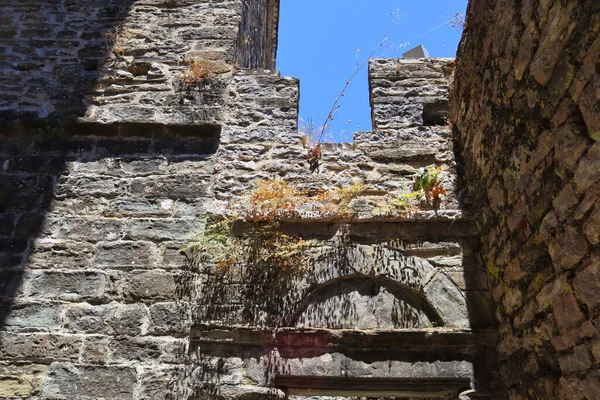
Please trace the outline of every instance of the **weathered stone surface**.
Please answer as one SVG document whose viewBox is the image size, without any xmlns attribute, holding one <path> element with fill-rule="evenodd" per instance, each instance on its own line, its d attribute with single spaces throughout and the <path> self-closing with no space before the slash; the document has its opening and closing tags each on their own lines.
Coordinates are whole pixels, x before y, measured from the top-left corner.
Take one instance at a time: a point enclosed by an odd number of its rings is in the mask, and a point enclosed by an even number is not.
<svg viewBox="0 0 600 400">
<path fill-rule="evenodd" d="M 129 274 L 124 289 L 124 295 L 130 298 L 139 300 L 144 299 L 160 300 L 169 299 L 174 299 L 178 296 L 177 291 L 177 282 L 176 284 L 177 275 L 167 272 L 159 271 L 141 272 L 137 271 Z"/>
<path fill-rule="evenodd" d="M 63 304 L 41 303 L 24 303 L 13 305 L 2 310 L 7 315 L 3 317 L 3 325 L 6 329 L 28 331 L 55 331 L 60 329 L 62 324 L 61 315 L 64 308 Z"/>
<path fill-rule="evenodd" d="M 600 143 L 596 143 L 590 147 L 586 155 L 582 157 L 575 171 L 575 182 L 577 186 L 577 190 L 580 192 L 584 192 L 599 180 L 600 168 L 598 165 L 598 160 L 600 157 Z"/>
<path fill-rule="evenodd" d="M 580 310 L 575 298 L 572 293 L 567 293 L 554 303 L 553 308 L 557 324 L 561 331 L 572 327 L 579 323 L 584 317 Z"/>
<path fill-rule="evenodd" d="M 148 338 L 118 338 L 110 341 L 109 346 L 109 350 L 110 354 L 109 359 L 109 363 L 114 364 L 123 364 L 134 360 L 149 362 L 156 362 L 160 358 L 164 344 L 160 339 Z"/>
<path fill-rule="evenodd" d="M 130 269 L 151 268 L 154 266 L 157 251 L 154 244 L 147 242 L 114 242 L 110 243 L 98 243 L 93 261 L 93 267 L 100 267 L 109 269 L 116 268 Z"/>
<path fill-rule="evenodd" d="M 217 321 L 254 326 L 287 325 L 294 310 L 314 311 L 318 323 L 334 323 L 351 329 L 429 327 L 422 340 L 457 330 L 468 338 L 470 321 L 483 330 L 492 326 L 493 307 L 479 261 L 475 226 L 459 208 L 460 180 L 456 178 L 452 130 L 446 125 L 449 79 L 455 66 L 451 60 L 371 60 L 369 68 L 374 125 L 380 130 L 358 133 L 354 144 L 326 144 L 318 170 L 310 172 L 301 133 L 297 129 L 299 81 L 280 77 L 274 62 L 278 1 L 257 0 L 119 2 L 115 0 L 93 0 L 78 5 L 70 1 L 41 4 L 26 0 L 7 5 L 0 20 L 0 47 L 7 56 L 0 60 L 0 69 L 10 73 L 0 77 L 0 158 L 2 189 L 0 199 L 0 258 L 11 261 L 8 278 L 2 280 L 2 295 L 15 305 L 4 327 L 19 334 L 2 332 L 0 356 L 17 364 L 28 360 L 49 365 L 39 397 L 46 399 L 112 399 L 165 398 L 173 388 L 188 387 L 197 398 L 202 385 L 220 384 L 209 389 L 225 398 L 284 398 L 283 392 L 271 389 L 274 368 L 287 368 L 275 362 L 271 348 L 236 349 L 234 357 L 222 357 L 229 344 L 217 349 L 188 347 L 189 326 Z M 361 183 L 367 188 L 351 206 L 362 215 L 341 228 L 333 220 L 295 226 L 292 234 L 352 233 L 339 239 L 354 252 L 346 253 L 332 245 L 322 255 L 315 250 L 314 270 L 299 275 L 245 267 L 222 275 L 178 251 L 203 229 L 206 210 L 219 212 L 255 187 L 255 180 L 276 177 L 293 182 L 313 195 L 329 187 L 344 188 Z M 474 373 L 470 360 L 493 363 L 489 344 L 468 343 L 456 350 L 454 342 L 439 350 L 388 347 L 371 352 L 382 360 L 364 360 L 361 351 L 351 356 L 338 354 L 315 354 L 320 336 L 314 333 L 309 354 L 288 354 L 290 370 L 366 377 L 422 376 L 469 379 Z M 511 229 L 497 234 L 506 261 L 517 260 L 507 242 L 537 233 L 536 218 L 525 213 L 528 202 L 521 194 L 542 189 L 540 182 L 553 181 L 550 160 L 556 153 L 569 168 L 582 148 L 572 140 L 578 126 L 572 110 L 547 119 L 570 126 L 555 144 L 553 130 L 530 160 L 538 164 L 528 179 L 520 179 L 518 195 L 497 183 L 497 211 L 519 204 L 519 210 L 507 218 Z M 446 194 L 438 208 L 402 213 L 396 220 L 372 209 L 411 191 L 420 167 L 439 166 Z M 527 285 L 547 258 L 519 261 L 506 277 Z M 192 83 L 182 77 L 190 60 L 200 57 L 215 67 L 210 76 Z M 552 333 L 545 325 L 533 328 L 527 351 L 546 345 Z M 519 153 L 506 167 L 506 182 L 513 182 L 529 155 Z M 504 304 L 517 314 L 517 303 L 529 293 L 513 287 Z M 501 128 L 522 137 L 525 113 Z M 509 105 L 541 104 L 529 90 Z M 533 26 L 525 54 L 534 50 L 541 27 Z M 400 237 L 410 243 L 373 244 L 382 231 L 393 241 Z M 506 51 L 517 52 L 517 34 L 512 28 Z M 530 375 L 540 367 L 530 354 L 526 366 Z M 569 195 L 556 207 L 568 213 Z M 542 210 L 547 213 L 554 195 L 547 195 Z M 315 288 L 325 288 L 323 299 L 311 294 Z M 566 91 L 552 79 L 551 92 Z M 484 148 L 509 147 L 510 140 Z M 503 70 L 512 73 L 506 60 L 499 60 Z M 575 181 L 576 198 L 585 197 Z M 581 337 L 591 338 L 581 323 Z M 508 24 L 512 13 L 506 12 L 503 18 Z M 445 328 L 430 327 L 432 320 Z M 393 352 L 401 361 L 388 359 Z"/>
<path fill-rule="evenodd" d="M 536 297 L 538 305 L 538 312 L 543 310 L 554 303 L 554 301 L 565 293 L 569 291 L 569 287 L 567 281 L 567 275 L 561 275 L 558 279 L 550 282 L 545 285 L 537 295 Z"/>
<path fill-rule="evenodd" d="M 174 334 L 185 334 L 189 330 L 191 318 L 191 311 L 187 305 L 173 302 L 167 303 L 156 303 L 149 307 L 149 312 L 150 318 L 148 330 L 149 334 L 157 335 Z"/>
<path fill-rule="evenodd" d="M 140 387 L 139 392 L 140 398 L 150 400 L 158 400 L 165 399 L 175 388 L 174 382 L 181 381 L 181 372 L 173 368 L 153 368 L 148 370 L 145 370 L 138 374 L 138 379 Z"/>
<path fill-rule="evenodd" d="M 586 221 L 583 226 L 584 231 L 586 236 L 588 240 L 592 245 L 596 245 L 600 244 L 600 204 L 597 204 L 594 208 Z"/>
<path fill-rule="evenodd" d="M 589 253 L 589 244 L 584 234 L 572 226 L 566 226 L 563 232 L 558 233 L 555 240 L 554 240 L 549 243 L 548 250 L 557 269 L 561 268 L 565 270 L 571 269 Z"/>
<path fill-rule="evenodd" d="M 138 219 L 131 221 L 130 227 L 126 235 L 126 239 L 139 240 L 157 241 L 190 240 L 200 228 L 200 221 L 187 219 L 172 219 Z"/>
<path fill-rule="evenodd" d="M 575 290 L 575 294 L 579 300 L 588 305 L 588 307 L 593 308 L 600 305 L 600 259 L 596 256 L 590 263 L 579 271 L 573 281 L 573 285 Z"/>
<path fill-rule="evenodd" d="M 63 268 L 84 268 L 90 266 L 92 257 L 94 252 L 93 245 L 86 243 L 70 241 L 56 240 L 40 240 L 34 242 L 32 251 L 27 259 L 27 263 L 30 268 L 50 268 L 59 265 Z"/>
<path fill-rule="evenodd" d="M 0 344 L 0 354 L 4 359 L 11 358 L 19 360 L 78 360 L 82 344 L 82 339 L 76 336 L 36 333 L 32 334 L 10 333 L 6 332 L 0 334 L 1 339 Z"/>
<path fill-rule="evenodd" d="M 145 306 L 141 304 L 123 304 L 113 303 L 106 305 L 93 306 L 87 303 L 80 303 L 67 306 L 65 317 L 65 328 L 75 332 L 115 335 L 124 335 L 135 336 L 142 333 L 143 325 L 147 318 L 147 312 Z"/>
<path fill-rule="evenodd" d="M 105 300 L 113 296 L 116 290 L 115 283 L 112 277 L 102 272 L 96 271 L 68 272 L 56 271 L 38 272 L 31 276 L 29 286 L 29 296 L 33 298 L 48 298 L 75 301 L 84 299 L 95 300 Z"/>
<path fill-rule="evenodd" d="M 459 49 L 454 84 L 451 90 L 450 113 L 458 156 L 464 164 L 465 181 L 471 190 L 468 197 L 477 211 L 476 219 L 481 235 L 481 255 L 486 266 L 490 288 L 499 305 L 496 315 L 500 328 L 498 349 L 502 356 L 496 376 L 501 376 L 511 399 L 540 398 L 593 398 L 594 386 L 586 384 L 593 374 L 582 344 L 591 333 L 590 324 L 597 312 L 597 279 L 588 267 L 595 258 L 597 192 L 599 145 L 589 137 L 596 131 L 598 108 L 597 62 L 600 52 L 598 33 L 598 15 L 600 4 L 594 0 L 568 4 L 559 1 L 545 0 L 538 2 L 501 2 L 483 1 L 469 8 L 464 36 Z"/>
<path fill-rule="evenodd" d="M 105 364 L 108 362 L 109 348 L 110 338 L 105 336 L 95 336 L 89 335 L 85 337 L 82 349 L 81 360 L 86 364 Z"/>
<path fill-rule="evenodd" d="M 46 378 L 43 385 L 42 394 L 44 398 L 53 399 L 70 399 L 76 392 L 78 399 L 89 400 L 101 398 L 108 398 L 118 400 L 132 400 L 137 379 L 135 369 L 128 367 L 91 367 L 77 366 L 71 363 L 64 363 L 56 362 L 51 364 Z"/>
<path fill-rule="evenodd" d="M 0 397 L 5 398 L 33 398 L 40 393 L 41 387 L 48 367 L 44 365 L 29 364 L 13 365 L 5 363 L 0 363 Z"/>
<path fill-rule="evenodd" d="M 585 370 L 591 367 L 592 364 L 589 357 L 587 348 L 585 345 L 581 345 L 574 348 L 573 354 L 569 354 L 559 357 L 559 362 L 561 370 L 565 373 L 568 374 L 579 371 Z"/>
</svg>

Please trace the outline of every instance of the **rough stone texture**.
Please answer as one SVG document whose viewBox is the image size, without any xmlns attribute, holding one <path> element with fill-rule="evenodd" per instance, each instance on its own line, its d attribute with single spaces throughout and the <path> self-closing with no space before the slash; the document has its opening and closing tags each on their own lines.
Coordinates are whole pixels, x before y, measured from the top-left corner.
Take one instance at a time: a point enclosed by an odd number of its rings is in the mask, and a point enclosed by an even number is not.
<svg viewBox="0 0 600 400">
<path fill-rule="evenodd" d="M 0 110 L 3 120 L 19 120 L 24 124 L 45 129 L 44 125 L 59 124 L 49 128 L 61 130 L 69 119 L 80 117 L 85 121 L 104 124 L 134 122 L 167 125 L 212 123 L 219 121 L 224 98 L 221 83 L 186 84 L 179 79 L 191 59 L 220 60 L 225 64 L 245 68 L 274 69 L 279 2 L 270 0 L 238 1 L 145 0 L 141 1 L 94 0 L 79 4 L 64 0 L 42 4 L 27 0 L 11 0 L 3 10 L 0 39 L 3 51 L 0 65 L 6 73 L 0 79 L 3 95 Z M 90 126 L 94 131 L 103 128 Z"/>
<path fill-rule="evenodd" d="M 278 1 L 160 0 L 74 2 L 62 0 L 42 4 L 28 0 L 10 0 L 2 12 L 0 34 L 0 93 L 0 293 L 2 304 L 0 335 L 0 395 L 10 398 L 69 399 L 193 399 L 211 394 L 227 398 L 280 398 L 284 393 L 270 387 L 283 379 L 301 385 L 320 377 L 334 385 L 349 377 L 367 396 L 377 383 L 410 385 L 419 393 L 453 395 L 472 384 L 478 390 L 493 388 L 494 379 L 487 374 L 494 359 L 491 349 L 494 302 L 488 289 L 472 217 L 461 210 L 450 128 L 447 124 L 449 82 L 454 68 L 453 60 L 371 60 L 369 70 L 374 131 L 357 133 L 353 143 L 323 145 L 323 157 L 315 171 L 310 171 L 301 134 L 297 128 L 299 83 L 274 71 Z M 355 217 L 343 222 L 306 208 L 300 218 L 281 225 L 294 234 L 329 239 L 311 253 L 315 260 L 308 274 L 296 275 L 238 265 L 223 278 L 212 266 L 195 263 L 191 253 L 180 252 L 203 228 L 203 215 L 220 212 L 264 178 L 282 178 L 312 192 L 362 182 L 368 189 L 350 204 Z M 439 208 L 394 214 L 376 209 L 383 201 L 410 192 L 419 168 L 435 165 L 441 169 L 447 194 Z M 570 311 L 579 302 L 595 304 L 587 282 L 573 283 L 574 292 L 552 287 L 547 296 L 557 300 L 544 308 L 565 316 L 564 326 L 579 327 L 578 335 L 591 340 L 591 329 L 580 324 L 583 317 Z M 564 168 L 578 169 L 581 180 L 564 191 L 557 209 L 569 211 L 584 186 L 591 187 L 594 179 L 574 161 L 575 155 L 593 165 L 579 139 L 565 153 Z M 580 250 L 573 255 L 555 250 L 562 262 L 586 262 L 587 237 L 596 238 L 595 227 L 585 219 L 583 231 L 565 229 L 559 244 L 569 243 Z M 198 326 L 225 325 L 225 343 L 204 347 L 193 335 Z M 196 57 L 219 67 L 197 83 L 181 79 L 188 62 Z M 391 354 L 390 333 L 415 345 Z M 299 330 L 327 328 L 304 335 L 300 353 L 291 339 Z M 349 351 L 337 338 L 347 329 L 356 342 Z M 579 204 L 582 221 L 593 208 L 593 197 Z M 564 356 L 564 369 L 573 370 L 586 366 Z M 439 337 L 448 338 L 433 350 L 421 345 Z M 244 342 L 243 324 L 261 340 Z M 516 291 L 505 303 L 514 309 L 521 299 Z M 325 349 L 323 332 L 330 332 L 334 348 Z M 559 214 L 547 224 L 550 231 L 564 218 Z M 514 263 L 513 276 L 530 266 Z M 561 140 L 571 143 L 571 130 L 564 130 Z M 373 343 L 364 338 L 369 329 L 375 330 Z M 273 336 L 284 345 L 279 351 L 272 344 Z M 291 329 L 279 336 L 272 330 Z M 505 195 L 498 208 L 511 201 Z M 595 272 L 581 270 L 582 278 Z"/>
<path fill-rule="evenodd" d="M 468 197 L 478 208 L 477 222 L 481 233 L 481 256 L 486 267 L 489 285 L 498 306 L 496 314 L 500 327 L 498 373 L 512 398 L 595 398 L 598 392 L 597 367 L 591 357 L 600 329 L 598 226 L 599 193 L 597 188 L 600 146 L 598 142 L 600 103 L 598 88 L 600 49 L 600 4 L 596 1 L 507 1 L 473 1 L 469 7 L 465 32 L 460 47 L 451 101 L 451 114 L 459 158 L 464 167 Z"/>
</svg>

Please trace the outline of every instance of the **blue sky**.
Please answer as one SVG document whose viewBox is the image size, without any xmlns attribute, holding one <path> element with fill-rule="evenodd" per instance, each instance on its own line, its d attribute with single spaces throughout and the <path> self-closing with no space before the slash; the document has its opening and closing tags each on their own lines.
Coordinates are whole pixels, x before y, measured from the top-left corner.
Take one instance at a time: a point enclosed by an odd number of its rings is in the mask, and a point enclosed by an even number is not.
<svg viewBox="0 0 600 400">
<path fill-rule="evenodd" d="M 421 43 L 433 57 L 454 57 L 461 33 L 449 24 L 442 25 L 457 11 L 466 12 L 466 0 L 424 0 L 418 1 L 386 0 L 281 0 L 278 55 L 277 66 L 283 76 L 292 76 L 301 79 L 300 117 L 306 120 L 311 117 L 317 126 L 322 126 L 335 99 L 357 66 L 357 50 L 359 63 L 365 60 L 385 35 L 387 39 L 385 47 L 377 50 L 375 57 L 401 57 L 402 53 Z M 351 141 L 353 131 L 371 130 L 367 72 L 366 65 L 353 80 L 340 103 L 329 130 L 325 135 L 325 141 Z"/>
</svg>

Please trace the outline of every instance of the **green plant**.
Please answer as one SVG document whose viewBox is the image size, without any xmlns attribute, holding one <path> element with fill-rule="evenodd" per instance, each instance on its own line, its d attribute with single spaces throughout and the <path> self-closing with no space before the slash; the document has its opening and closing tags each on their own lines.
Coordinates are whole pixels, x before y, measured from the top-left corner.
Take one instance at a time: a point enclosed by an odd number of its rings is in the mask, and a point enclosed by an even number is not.
<svg viewBox="0 0 600 400">
<path fill-rule="evenodd" d="M 423 196 L 421 191 L 413 191 L 413 192 L 402 194 L 400 196 L 393 200 L 394 204 L 395 205 L 400 208 L 407 211 L 414 211 L 418 210 L 419 204 Z"/>
<path fill-rule="evenodd" d="M 349 206 L 350 202 L 365 190 L 364 185 L 360 183 L 344 188 L 335 188 L 324 191 L 310 198 L 307 191 L 298 189 L 294 184 L 278 179 L 256 181 L 256 189 L 246 195 L 244 199 L 230 206 L 230 212 L 235 211 L 227 216 L 218 216 L 210 215 L 205 218 L 205 231 L 197 239 L 184 250 L 194 250 L 197 260 L 203 263 L 215 265 L 216 272 L 221 273 L 228 272 L 235 264 L 258 265 L 277 268 L 283 271 L 306 271 L 308 267 L 306 250 L 316 245 L 315 241 L 288 235 L 282 232 L 281 225 L 284 220 L 297 214 L 299 206 L 312 202 L 318 203 L 322 207 L 322 211 L 335 211 L 341 218 L 352 216 Z M 252 222 L 244 229 L 240 229 L 238 233 L 234 233 L 234 224 L 237 220 Z"/>
<path fill-rule="evenodd" d="M 217 271 L 227 271 L 236 263 L 242 260 L 243 256 L 243 252 L 238 239 L 233 234 L 233 224 L 237 219 L 237 215 L 223 216 L 207 215 L 205 218 L 205 228 L 204 233 L 196 238 L 185 250 L 191 249 L 194 250 L 198 260 L 203 263 L 215 264 Z"/>
<path fill-rule="evenodd" d="M 366 186 L 361 183 L 357 183 L 344 188 L 333 188 L 322 192 L 315 198 L 318 200 L 326 204 L 332 205 L 335 207 L 329 207 L 330 211 L 335 211 L 340 217 L 347 218 L 352 216 L 352 212 L 349 207 L 351 201 L 356 198 L 366 190 Z"/>
<path fill-rule="evenodd" d="M 419 173 L 416 178 L 413 187 L 413 191 L 422 190 L 425 196 L 426 202 L 437 209 L 441 201 L 440 195 L 446 195 L 446 191 L 441 182 L 441 174 L 442 170 L 440 167 L 430 166 L 420 168 Z"/>
</svg>

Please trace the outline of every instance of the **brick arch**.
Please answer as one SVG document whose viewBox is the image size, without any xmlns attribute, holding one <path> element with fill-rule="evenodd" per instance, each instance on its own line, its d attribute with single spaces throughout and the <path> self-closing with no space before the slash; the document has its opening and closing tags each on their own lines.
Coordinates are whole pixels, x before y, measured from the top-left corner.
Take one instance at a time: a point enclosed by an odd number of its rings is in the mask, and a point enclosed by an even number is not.
<svg viewBox="0 0 600 400">
<path fill-rule="evenodd" d="M 383 275 L 369 275 L 357 273 L 333 279 L 319 285 L 308 293 L 297 305 L 293 314 L 289 321 L 288 326 L 295 326 L 299 318 L 308 308 L 311 304 L 324 301 L 340 294 L 345 294 L 353 291 L 357 291 L 362 294 L 371 294 L 375 289 L 384 288 L 395 297 L 416 309 L 424 313 L 432 324 L 439 327 L 445 326 L 445 322 L 435 308 L 423 294 L 419 293 L 407 285 Z"/>
</svg>

